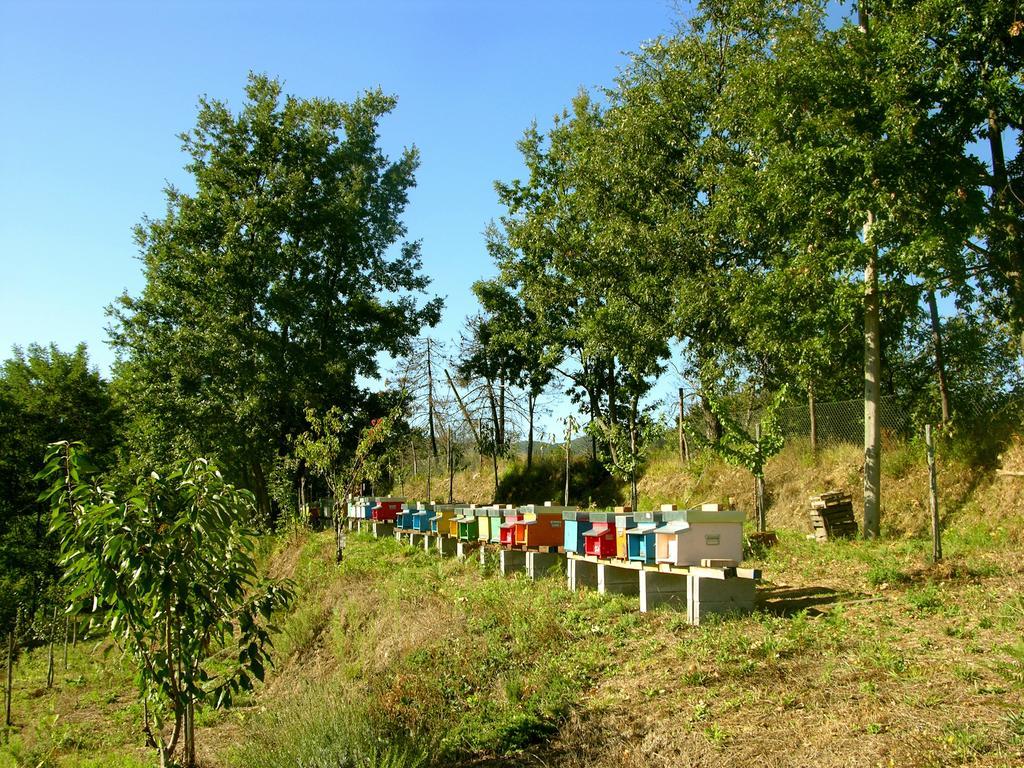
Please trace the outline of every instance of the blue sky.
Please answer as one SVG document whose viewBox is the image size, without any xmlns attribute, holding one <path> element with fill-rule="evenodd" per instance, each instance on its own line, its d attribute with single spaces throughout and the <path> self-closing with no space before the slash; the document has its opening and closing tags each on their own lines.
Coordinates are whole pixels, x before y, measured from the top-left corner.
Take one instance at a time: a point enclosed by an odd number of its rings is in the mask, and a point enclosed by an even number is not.
<svg viewBox="0 0 1024 768">
<path fill-rule="evenodd" d="M 545 127 L 580 88 L 610 84 L 627 51 L 672 28 L 677 17 L 672 0 L 565 0 L 502 2 L 459 0 L 380 0 L 376 2 L 267 2 L 224 0 L 205 2 L 57 2 L 0 0 L 0 81 L 6 101 L 0 127 L 0 352 L 5 358 L 12 345 L 55 342 L 65 350 L 84 340 L 94 361 L 105 373 L 114 357 L 106 345 L 104 307 L 124 289 L 136 295 L 143 285 L 131 228 L 145 215 L 162 216 L 164 183 L 189 187 L 177 134 L 193 126 L 198 96 L 204 93 L 238 106 L 249 70 L 282 78 L 289 94 L 347 99 L 376 86 L 399 97 L 398 109 L 382 124 L 383 144 L 392 155 L 411 143 L 421 149 L 422 163 L 406 216 L 410 237 L 423 240 L 424 269 L 434 280 L 433 291 L 447 298 L 445 320 L 432 336 L 453 339 L 474 305 L 468 289 L 473 280 L 493 273 L 480 233 L 500 212 L 492 184 L 522 173 L 515 142 L 534 118 Z"/>
</svg>

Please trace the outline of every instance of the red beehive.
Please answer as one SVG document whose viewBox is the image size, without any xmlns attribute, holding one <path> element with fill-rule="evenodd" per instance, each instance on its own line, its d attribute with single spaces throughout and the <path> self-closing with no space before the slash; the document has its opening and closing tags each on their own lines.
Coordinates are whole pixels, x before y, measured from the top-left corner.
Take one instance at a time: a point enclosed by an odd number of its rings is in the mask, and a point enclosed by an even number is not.
<svg viewBox="0 0 1024 768">
<path fill-rule="evenodd" d="M 399 500 L 382 500 L 372 509 L 371 516 L 372 520 L 382 522 L 395 522 L 398 515 L 402 510 L 402 502 Z"/>
<path fill-rule="evenodd" d="M 617 547 L 616 536 L 616 525 L 612 522 L 600 522 L 594 522 L 592 529 L 583 533 L 585 554 L 604 558 L 616 556 Z"/>
<path fill-rule="evenodd" d="M 505 515 L 505 522 L 500 525 L 500 544 L 503 546 L 515 546 L 516 542 L 516 524 L 523 518 L 518 512 L 514 512 Z"/>
</svg>

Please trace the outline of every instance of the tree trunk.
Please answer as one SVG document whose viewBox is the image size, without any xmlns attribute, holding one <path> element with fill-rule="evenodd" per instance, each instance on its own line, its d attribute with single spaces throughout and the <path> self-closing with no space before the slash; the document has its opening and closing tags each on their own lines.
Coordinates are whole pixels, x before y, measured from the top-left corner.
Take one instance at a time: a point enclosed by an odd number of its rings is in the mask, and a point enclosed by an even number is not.
<svg viewBox="0 0 1024 768">
<path fill-rule="evenodd" d="M 763 532 L 767 531 L 763 471 L 763 463 L 755 474 L 755 509 L 757 525 L 757 532 Z M 761 445 L 762 429 L 759 421 L 755 426 L 755 439 L 757 446 L 758 455 L 761 455 Z"/>
<path fill-rule="evenodd" d="M 15 617 L 14 625 L 9 632 L 7 650 L 7 663 L 5 697 L 5 727 L 13 726 L 12 719 L 13 673 L 16 635 L 20 616 L 20 612 L 16 612 Z"/>
<path fill-rule="evenodd" d="M 499 407 L 498 411 L 499 431 L 499 444 L 504 445 L 506 441 L 506 385 L 503 373 L 499 378 L 499 399 L 498 403 Z"/>
<path fill-rule="evenodd" d="M 188 703 L 186 713 L 185 754 L 185 768 L 195 768 L 196 763 L 195 754 L 195 705 L 194 700 L 190 697 Z"/>
<path fill-rule="evenodd" d="M 254 461 L 251 466 L 254 484 L 253 492 L 256 498 L 258 512 L 261 518 L 266 521 L 272 526 L 277 522 L 273 509 L 267 488 L 265 473 L 261 464 L 259 461 Z"/>
<path fill-rule="evenodd" d="M 868 538 L 877 538 L 880 534 L 881 450 L 881 426 L 879 420 L 881 366 L 880 348 L 881 344 L 877 250 L 870 242 L 871 228 L 874 222 L 873 214 L 869 211 L 865 229 L 865 238 L 869 251 L 865 274 L 864 314 L 864 535 Z"/>
<path fill-rule="evenodd" d="M 688 461 L 688 453 L 685 435 L 684 422 L 685 415 L 684 408 L 684 392 L 682 386 L 678 390 L 678 447 L 680 462 L 685 465 Z"/>
<path fill-rule="evenodd" d="M 528 429 L 527 452 L 527 461 L 526 466 L 528 470 L 532 468 L 532 460 L 534 444 L 534 416 L 535 412 L 536 396 L 531 393 L 528 396 Z"/>
<path fill-rule="evenodd" d="M 564 495 L 563 505 L 568 507 L 569 503 L 570 471 L 571 471 L 571 446 L 573 422 L 571 415 L 567 421 L 566 442 L 566 446 L 565 450 L 566 456 L 565 474 Z"/>
<path fill-rule="evenodd" d="M 490 380 L 485 380 L 486 387 L 491 414 L 492 426 L 492 434 L 493 442 L 492 451 L 496 458 L 498 451 L 498 447 L 503 444 L 500 427 L 498 407 L 493 385 Z"/>
<path fill-rule="evenodd" d="M 629 422 L 630 452 L 630 474 L 631 496 L 631 506 L 633 510 L 638 510 L 638 492 L 636 472 L 636 466 L 638 458 L 638 441 L 637 437 L 638 405 L 638 396 L 634 395 L 630 401 Z"/>
<path fill-rule="evenodd" d="M 427 376 L 428 398 L 428 414 L 429 434 L 431 445 L 431 453 L 434 458 L 438 458 L 438 451 L 436 441 L 434 421 L 434 403 L 433 388 L 432 365 L 432 353 L 431 340 L 428 336 L 426 345 L 427 349 Z"/>
<path fill-rule="evenodd" d="M 58 607 L 54 606 L 52 615 L 49 635 L 48 648 L 47 683 L 47 689 L 52 689 L 55 675 L 55 663 L 54 650 L 57 614 Z"/>
<path fill-rule="evenodd" d="M 591 424 L 600 414 L 600 400 L 599 395 L 594 389 L 588 389 L 588 395 L 590 402 L 590 418 Z M 598 459 L 597 442 L 597 436 L 591 428 L 590 442 L 591 444 L 591 458 L 592 462 L 596 463 Z"/>
<path fill-rule="evenodd" d="M 617 428 L 618 422 L 617 383 L 615 377 L 615 361 L 613 357 L 609 362 L 607 378 L 608 418 L 609 429 L 613 429 Z M 618 450 L 615 441 L 609 433 L 607 442 L 609 451 L 613 464 L 619 464 Z"/>
<path fill-rule="evenodd" d="M 496 504 L 499 500 L 499 489 L 498 464 L 497 449 L 492 452 L 492 459 L 494 479 L 494 497 Z"/>
<path fill-rule="evenodd" d="M 711 408 L 710 403 L 706 396 L 702 393 L 699 397 L 705 424 L 705 431 L 708 440 L 714 443 L 718 442 L 722 436 L 722 426 L 717 416 Z"/>
<path fill-rule="evenodd" d="M 941 325 L 937 307 L 937 303 L 934 291 L 929 291 L 927 297 L 929 309 L 933 347 L 933 352 L 940 397 L 942 421 L 943 427 L 949 423 L 951 414 L 949 393 L 944 362 L 941 332 Z"/>
<path fill-rule="evenodd" d="M 453 434 L 450 426 L 448 429 L 448 463 L 449 479 L 448 502 L 450 504 L 454 503 L 453 491 L 454 487 L 454 477 L 455 463 L 453 445 Z"/>
<path fill-rule="evenodd" d="M 470 414 L 457 390 L 449 372 L 445 369 L 445 373 L 446 377 L 465 420 L 471 431 L 479 449 L 481 444 L 481 435 L 477 428 L 476 424 Z"/>
</svg>

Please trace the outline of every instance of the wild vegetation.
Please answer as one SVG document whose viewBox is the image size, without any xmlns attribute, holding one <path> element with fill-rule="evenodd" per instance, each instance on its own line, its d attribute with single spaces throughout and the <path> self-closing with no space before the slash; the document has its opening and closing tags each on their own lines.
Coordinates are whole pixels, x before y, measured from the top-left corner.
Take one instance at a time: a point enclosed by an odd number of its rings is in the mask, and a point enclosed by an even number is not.
<svg viewBox="0 0 1024 768">
<path fill-rule="evenodd" d="M 856 3 L 704 0 L 668 35 L 631 54 L 613 84 L 578 95 L 548 126 L 530 125 L 519 144 L 525 174 L 494 184 L 502 213 L 483 239 L 497 274 L 472 286 L 479 305 L 458 340 L 430 336 L 442 310 L 403 218 L 419 157 L 412 147 L 389 159 L 380 147 L 379 124 L 398 102 L 375 90 L 347 102 L 286 96 L 275 78 L 251 74 L 240 109 L 206 97 L 182 142 L 191 189 L 166 188 L 166 212 L 135 229 L 146 286 L 109 307 L 116 363 L 108 380 L 90 368 L 86 349 L 18 348 L 0 371 L 0 615 L 13 716 L 0 759 L 20 766 L 149 764 L 145 737 L 168 763 L 181 733 L 185 765 L 398 765 L 529 760 L 575 764 L 742 763 L 767 754 L 776 763 L 1013 764 L 1022 756 L 1019 585 L 1021 426 L 1024 409 L 1024 152 L 1024 18 L 1008 0 L 897 0 Z M 566 593 L 554 579 L 535 586 L 357 537 L 342 559 L 341 540 L 303 530 L 312 503 L 362 491 L 438 500 L 658 504 L 732 499 L 781 534 L 778 548 L 751 553 L 773 580 L 755 617 L 694 630 L 669 613 L 640 617 L 619 601 Z M 833 487 L 850 490 L 861 509 L 864 540 L 820 548 L 804 540 L 806 495 Z M 937 426 L 945 562 L 925 558 L 927 482 L 921 428 Z M 857 418 L 824 419 L 828 407 L 861 400 Z M 560 426 L 544 407 L 559 394 Z M 256 563 L 257 535 L 274 551 Z M 260 685 L 271 653 L 280 671 Z"/>
</svg>

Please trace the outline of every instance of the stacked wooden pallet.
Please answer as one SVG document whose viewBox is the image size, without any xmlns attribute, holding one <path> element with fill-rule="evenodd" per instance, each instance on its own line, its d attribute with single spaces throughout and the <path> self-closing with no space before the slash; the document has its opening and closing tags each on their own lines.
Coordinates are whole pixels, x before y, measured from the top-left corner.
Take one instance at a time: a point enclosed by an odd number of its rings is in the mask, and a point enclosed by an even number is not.
<svg viewBox="0 0 1024 768">
<path fill-rule="evenodd" d="M 849 494 L 839 491 L 829 491 L 810 498 L 810 515 L 815 537 L 818 541 L 825 541 L 838 538 L 852 538 L 857 536 L 858 528 L 853 509 L 852 498 Z"/>
</svg>

